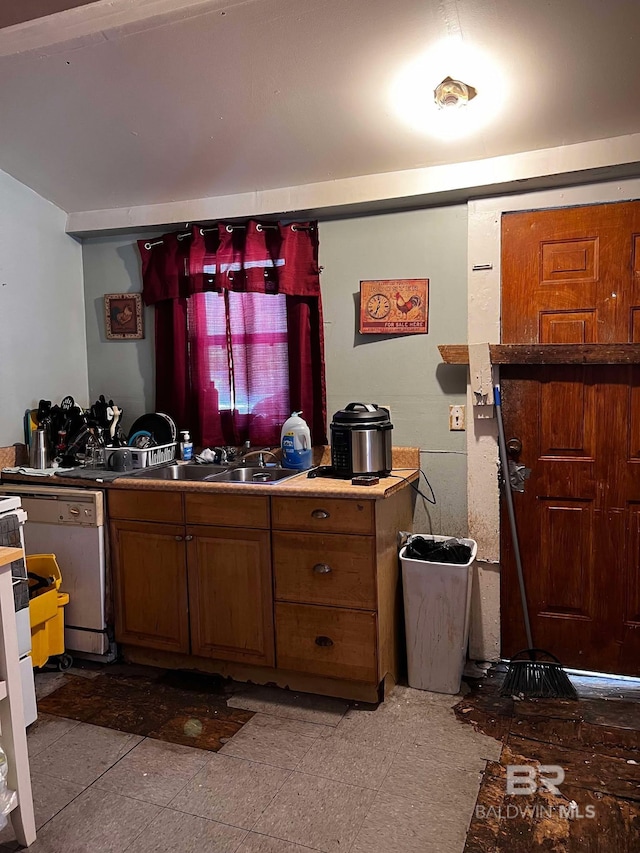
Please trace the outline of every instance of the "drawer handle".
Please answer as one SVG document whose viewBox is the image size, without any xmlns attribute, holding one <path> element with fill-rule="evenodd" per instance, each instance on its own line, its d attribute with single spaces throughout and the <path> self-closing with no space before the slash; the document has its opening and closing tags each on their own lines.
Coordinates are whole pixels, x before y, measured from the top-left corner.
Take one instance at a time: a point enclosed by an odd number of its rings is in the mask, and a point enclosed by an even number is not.
<svg viewBox="0 0 640 853">
<path fill-rule="evenodd" d="M 316 519 L 326 519 L 330 517 L 330 513 L 328 511 L 321 509 L 316 509 L 311 512 L 311 516 Z"/>
<path fill-rule="evenodd" d="M 193 535 L 186 535 L 184 540 L 188 542 L 193 540 Z"/>
<path fill-rule="evenodd" d="M 183 541 L 183 537 L 181 535 L 177 535 L 174 537 L 177 542 Z"/>
<path fill-rule="evenodd" d="M 333 640 L 326 636 L 316 636 L 315 641 L 316 645 L 323 647 L 329 647 L 334 645 Z"/>
<path fill-rule="evenodd" d="M 331 573 L 332 569 L 329 565 L 322 563 L 318 563 L 313 566 L 313 572 L 317 574 L 326 574 Z"/>
</svg>

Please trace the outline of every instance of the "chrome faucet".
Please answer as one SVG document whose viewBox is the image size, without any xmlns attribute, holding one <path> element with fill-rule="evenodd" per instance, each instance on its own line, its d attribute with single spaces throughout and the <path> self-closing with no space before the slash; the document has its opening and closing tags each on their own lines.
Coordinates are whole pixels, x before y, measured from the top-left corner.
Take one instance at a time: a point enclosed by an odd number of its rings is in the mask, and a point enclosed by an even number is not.
<svg viewBox="0 0 640 853">
<path fill-rule="evenodd" d="M 266 467 L 267 464 L 265 459 L 265 455 L 271 456 L 277 463 L 280 461 L 278 456 L 273 452 L 267 448 L 251 450 L 250 442 L 246 441 L 244 445 L 245 450 L 239 454 L 239 461 L 244 462 L 248 457 L 256 455 L 258 456 L 257 465 L 259 467 Z"/>
</svg>

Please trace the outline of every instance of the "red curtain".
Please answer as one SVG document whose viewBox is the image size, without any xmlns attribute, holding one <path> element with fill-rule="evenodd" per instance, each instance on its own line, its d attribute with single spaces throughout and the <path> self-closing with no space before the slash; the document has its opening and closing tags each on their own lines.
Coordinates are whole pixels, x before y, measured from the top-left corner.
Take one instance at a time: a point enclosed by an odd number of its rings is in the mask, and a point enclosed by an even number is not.
<svg viewBox="0 0 640 853">
<path fill-rule="evenodd" d="M 155 241 L 138 241 L 142 261 L 144 302 L 156 306 L 156 407 L 172 416 L 180 427 L 190 429 L 198 445 L 240 444 L 247 439 L 254 445 L 278 445 L 281 425 L 293 410 L 302 411 L 310 427 L 314 444 L 326 444 L 326 407 L 322 315 L 319 278 L 317 228 L 315 223 L 273 224 L 250 221 L 242 225 L 222 223 L 210 228 L 195 227 L 189 232 L 169 234 Z"/>
</svg>

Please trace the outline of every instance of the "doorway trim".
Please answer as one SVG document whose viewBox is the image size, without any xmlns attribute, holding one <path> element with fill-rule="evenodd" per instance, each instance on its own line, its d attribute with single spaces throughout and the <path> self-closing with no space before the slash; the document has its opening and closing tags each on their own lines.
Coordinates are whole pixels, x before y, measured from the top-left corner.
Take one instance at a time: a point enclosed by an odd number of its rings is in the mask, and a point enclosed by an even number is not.
<svg viewBox="0 0 640 853">
<path fill-rule="evenodd" d="M 640 179 L 625 180 L 533 192 L 520 195 L 495 197 L 468 201 L 468 343 L 500 343 L 501 249 L 501 219 L 504 212 L 534 210 L 640 199 Z M 468 473 L 467 488 L 469 536 L 478 541 L 478 555 L 474 569 L 470 634 L 470 658 L 478 660 L 496 661 L 500 655 L 500 526 L 498 482 L 496 475 L 498 454 L 496 424 L 492 413 L 473 406 L 473 397 L 469 385 L 467 391 L 468 412 L 473 412 L 467 432 Z M 473 266 L 483 267 L 474 272 Z"/>
</svg>

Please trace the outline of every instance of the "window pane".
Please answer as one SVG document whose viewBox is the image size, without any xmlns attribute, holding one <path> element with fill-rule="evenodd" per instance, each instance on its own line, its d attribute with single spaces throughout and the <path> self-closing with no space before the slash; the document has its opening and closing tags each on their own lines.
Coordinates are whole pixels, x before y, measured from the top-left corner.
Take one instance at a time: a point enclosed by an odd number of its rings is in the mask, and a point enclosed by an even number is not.
<svg viewBox="0 0 640 853">
<path fill-rule="evenodd" d="M 235 437 L 248 438 L 255 444 L 278 444 L 280 427 L 289 415 L 289 378 L 286 303 L 286 296 L 230 292 L 228 296 L 229 316 L 225 313 L 225 298 L 215 293 L 198 294 L 190 299 L 189 315 L 192 361 L 199 366 L 193 373 L 203 415 L 211 418 L 225 412 L 224 422 L 233 424 Z"/>
</svg>

